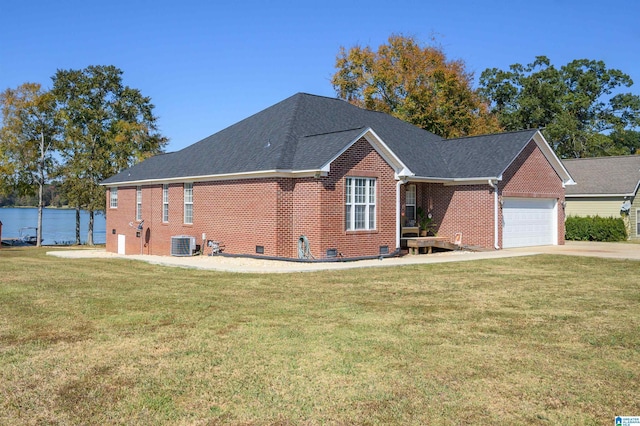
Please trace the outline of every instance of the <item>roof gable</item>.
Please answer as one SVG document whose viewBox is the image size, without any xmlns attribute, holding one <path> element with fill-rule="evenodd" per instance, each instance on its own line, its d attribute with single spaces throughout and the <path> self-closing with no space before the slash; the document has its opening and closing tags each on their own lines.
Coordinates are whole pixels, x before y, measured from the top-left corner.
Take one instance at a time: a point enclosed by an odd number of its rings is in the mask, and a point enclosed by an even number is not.
<svg viewBox="0 0 640 426">
<path fill-rule="evenodd" d="M 535 142 L 565 185 L 573 185 L 573 179 L 546 141 L 540 131 L 533 129 L 517 131 L 493 134 L 467 137 L 447 140 L 439 143 L 441 151 L 449 169 L 451 178 L 459 180 L 484 178 L 501 180 L 504 173 L 531 141 Z"/>
<path fill-rule="evenodd" d="M 460 178 L 487 177 L 499 178 L 532 138 L 536 130 L 520 131 L 452 139 L 439 143 L 445 160 L 451 173 L 451 177 Z"/>
<path fill-rule="evenodd" d="M 640 155 L 600 157 L 562 160 L 564 164 L 576 181 L 576 185 L 567 189 L 567 196 L 591 195 L 596 196 L 634 196 L 637 192 L 640 181 Z"/>
</svg>

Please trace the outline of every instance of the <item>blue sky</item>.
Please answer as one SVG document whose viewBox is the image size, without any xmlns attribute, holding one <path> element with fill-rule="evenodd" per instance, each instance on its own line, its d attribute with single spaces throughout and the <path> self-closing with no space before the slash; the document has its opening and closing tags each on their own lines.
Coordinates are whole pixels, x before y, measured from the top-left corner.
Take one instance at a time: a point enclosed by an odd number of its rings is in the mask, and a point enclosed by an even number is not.
<svg viewBox="0 0 640 426">
<path fill-rule="evenodd" d="M 330 80 L 340 46 L 367 45 L 377 49 L 393 33 L 415 36 L 426 43 L 434 34 L 450 59 L 462 59 L 477 78 L 485 68 L 505 68 L 514 63 L 530 64 L 537 55 L 547 55 L 556 67 L 578 58 L 603 60 L 609 68 L 617 68 L 630 75 L 636 83 L 630 91 L 640 95 L 640 3 L 636 0 L 610 1 L 548 0 L 420 1 L 390 0 L 309 2 L 273 0 L 269 1 L 131 0 L 91 1 L 0 0 L 3 34 L 0 44 L 0 91 L 27 82 L 38 82 L 48 88 L 57 69 L 80 69 L 90 65 L 115 65 L 124 71 L 124 83 L 151 97 L 156 107 L 161 132 L 171 140 L 166 151 L 178 150 L 222 129 L 298 92 L 335 96 Z"/>
</svg>

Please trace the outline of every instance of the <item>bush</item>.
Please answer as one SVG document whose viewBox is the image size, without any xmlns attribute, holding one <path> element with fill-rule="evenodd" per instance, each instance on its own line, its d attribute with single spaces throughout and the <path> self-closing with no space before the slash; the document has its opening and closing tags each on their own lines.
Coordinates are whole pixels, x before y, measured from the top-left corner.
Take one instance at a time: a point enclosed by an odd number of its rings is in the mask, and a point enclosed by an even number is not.
<svg viewBox="0 0 640 426">
<path fill-rule="evenodd" d="M 608 242 L 623 241 L 627 239 L 627 231 L 623 219 L 620 218 L 593 216 L 582 217 L 570 216 L 566 218 L 565 227 L 565 240 L 590 241 L 599 241 Z"/>
</svg>

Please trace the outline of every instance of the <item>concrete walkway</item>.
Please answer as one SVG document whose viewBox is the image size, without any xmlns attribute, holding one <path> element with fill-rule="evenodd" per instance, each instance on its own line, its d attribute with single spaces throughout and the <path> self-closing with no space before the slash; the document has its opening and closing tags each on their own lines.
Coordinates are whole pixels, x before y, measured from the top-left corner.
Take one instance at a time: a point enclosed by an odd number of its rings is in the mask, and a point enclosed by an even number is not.
<svg viewBox="0 0 640 426">
<path fill-rule="evenodd" d="M 303 272 L 371 267 L 378 267 L 453 262 L 546 254 L 601 257 L 608 258 L 640 260 L 640 244 L 620 243 L 568 242 L 562 246 L 546 246 L 509 249 L 487 252 L 445 252 L 426 255 L 408 255 L 404 257 L 344 262 L 308 263 L 216 256 L 206 256 L 180 257 L 144 255 L 132 255 L 124 256 L 98 249 L 87 249 L 59 250 L 47 252 L 48 255 L 67 258 L 119 258 L 144 261 L 153 264 L 168 266 L 243 273 L 280 273 Z"/>
</svg>

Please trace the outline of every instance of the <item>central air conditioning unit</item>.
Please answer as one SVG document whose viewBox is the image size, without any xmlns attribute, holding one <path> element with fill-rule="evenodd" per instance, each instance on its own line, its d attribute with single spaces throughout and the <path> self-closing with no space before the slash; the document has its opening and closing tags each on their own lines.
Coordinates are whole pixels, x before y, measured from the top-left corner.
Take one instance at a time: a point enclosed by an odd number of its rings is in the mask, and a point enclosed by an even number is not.
<svg viewBox="0 0 640 426">
<path fill-rule="evenodd" d="M 192 236 L 184 235 L 177 236 L 171 236 L 171 256 L 192 256 L 196 249 L 196 238 Z"/>
</svg>

